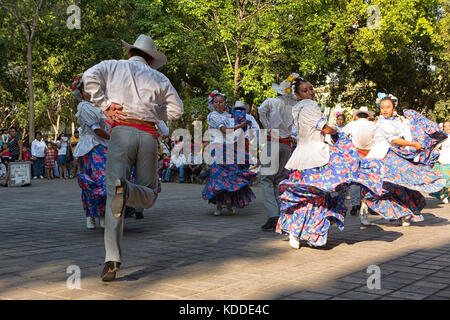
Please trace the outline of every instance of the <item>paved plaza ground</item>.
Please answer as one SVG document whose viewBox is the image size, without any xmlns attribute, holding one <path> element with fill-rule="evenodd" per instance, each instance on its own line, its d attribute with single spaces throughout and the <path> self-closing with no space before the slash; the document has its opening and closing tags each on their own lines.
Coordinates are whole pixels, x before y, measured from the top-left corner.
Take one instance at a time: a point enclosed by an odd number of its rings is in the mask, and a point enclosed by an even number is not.
<svg viewBox="0 0 450 320">
<path fill-rule="evenodd" d="M 370 217 L 377 225 L 361 228 L 358 217 L 347 215 L 343 232 L 332 226 L 327 245 L 319 250 L 305 246 L 298 250 L 290 249 L 286 236 L 271 232 L 264 232 L 259 228 L 266 220 L 260 187 L 253 187 L 257 199 L 236 215 L 213 216 L 213 207 L 201 198 L 202 185 L 166 183 L 154 208 L 146 210 L 144 220 L 126 219 L 125 223 L 122 267 L 115 282 L 105 283 L 99 279 L 104 260 L 103 229 L 87 230 L 80 197 L 80 190 L 75 180 L 33 180 L 32 187 L 2 188 L 0 192 L 0 299 L 226 299 L 390 299 L 450 299 L 450 207 L 427 197 L 427 206 L 423 212 L 425 221 L 406 228 L 388 223 L 375 216 Z M 79 266 L 81 273 L 81 289 L 67 288 L 67 268 L 73 265 Z M 381 271 L 381 289 L 368 289 L 367 281 L 371 274 L 366 271 L 370 265 L 378 265 Z"/>
</svg>

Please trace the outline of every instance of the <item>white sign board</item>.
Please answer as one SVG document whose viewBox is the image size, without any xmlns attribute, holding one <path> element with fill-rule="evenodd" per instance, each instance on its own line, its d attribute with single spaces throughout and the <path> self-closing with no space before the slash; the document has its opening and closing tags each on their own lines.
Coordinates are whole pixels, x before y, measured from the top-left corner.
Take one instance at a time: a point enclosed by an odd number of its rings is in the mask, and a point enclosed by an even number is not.
<svg viewBox="0 0 450 320">
<path fill-rule="evenodd" d="M 10 170 L 9 186 L 19 186 L 30 185 L 31 183 L 31 162 L 9 162 Z"/>
</svg>

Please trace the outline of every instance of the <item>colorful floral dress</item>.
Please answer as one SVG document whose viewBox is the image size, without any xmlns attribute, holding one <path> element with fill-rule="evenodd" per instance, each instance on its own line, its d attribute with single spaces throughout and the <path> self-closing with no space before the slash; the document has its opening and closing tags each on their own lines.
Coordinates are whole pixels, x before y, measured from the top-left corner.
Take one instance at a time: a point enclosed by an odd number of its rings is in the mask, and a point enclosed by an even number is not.
<svg viewBox="0 0 450 320">
<path fill-rule="evenodd" d="M 236 144 L 232 137 L 227 139 L 224 134 L 218 132 L 218 136 L 214 137 L 210 144 L 211 148 L 211 160 L 210 177 L 202 193 L 203 199 L 208 200 L 209 203 L 227 205 L 241 208 L 247 206 L 255 196 L 250 187 L 257 174 L 247 169 L 241 168 L 237 159 Z M 223 126 L 230 127 L 234 127 L 234 120 L 228 113 L 213 111 L 208 116 L 208 121 L 209 129 L 218 129 Z"/>
<path fill-rule="evenodd" d="M 83 205 L 86 215 L 95 218 L 103 217 L 105 213 L 106 195 L 105 175 L 107 146 L 107 140 L 96 135 L 94 129 L 103 129 L 106 133 L 111 128 L 106 121 L 106 117 L 100 109 L 85 101 L 79 103 L 77 112 L 78 122 L 81 128 L 80 139 L 74 151 L 74 157 L 78 157 L 79 168 L 78 183 L 81 189 L 81 196 Z"/>
<path fill-rule="evenodd" d="M 443 176 L 446 180 L 446 184 L 443 189 L 435 193 L 429 194 L 439 200 L 443 200 L 450 197 L 450 138 L 448 138 L 439 146 L 441 150 L 440 151 L 439 157 L 433 168 L 434 171 Z"/>
<path fill-rule="evenodd" d="M 414 148 L 399 148 L 392 144 L 392 140 L 399 138 L 404 134 L 401 121 L 397 116 L 387 119 L 380 116 L 376 126 L 374 138 L 374 145 L 367 157 L 361 160 L 358 182 L 363 185 L 362 194 L 368 207 L 388 220 L 396 220 L 402 218 L 409 218 L 415 222 L 423 221 L 423 216 L 419 214 L 425 206 L 425 197 L 420 193 L 431 193 L 441 190 L 445 183 L 441 175 L 433 171 L 431 167 L 435 155 L 433 151 L 437 144 L 446 138 L 446 134 L 440 130 L 437 124 L 412 110 L 405 110 L 404 114 L 409 120 L 412 140 L 421 143 L 425 149 L 421 152 L 417 152 Z"/>
<path fill-rule="evenodd" d="M 286 165 L 287 169 L 299 168 L 291 173 L 288 179 L 282 181 L 279 186 L 281 209 L 280 216 L 277 227 L 277 232 L 284 232 L 291 233 L 302 240 L 306 240 L 312 246 L 322 246 L 326 244 L 330 225 L 334 223 L 342 231 L 344 227 L 344 220 L 347 209 L 344 204 L 346 190 L 358 178 L 358 153 L 351 140 L 341 133 L 334 137 L 336 142 L 329 146 L 324 143 L 324 136 L 321 132 L 326 122 L 317 104 L 305 99 L 293 108 L 295 126 L 302 129 L 299 132 L 297 148 Z M 301 148 L 310 150 L 309 153 L 302 153 Z"/>
</svg>

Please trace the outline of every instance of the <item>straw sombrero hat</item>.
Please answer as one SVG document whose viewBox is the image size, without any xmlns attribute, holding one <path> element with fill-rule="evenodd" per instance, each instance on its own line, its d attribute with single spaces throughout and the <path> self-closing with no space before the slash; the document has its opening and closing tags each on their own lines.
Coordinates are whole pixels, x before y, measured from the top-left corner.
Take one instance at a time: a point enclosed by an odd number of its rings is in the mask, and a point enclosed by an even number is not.
<svg viewBox="0 0 450 320">
<path fill-rule="evenodd" d="M 133 48 L 135 48 L 144 52 L 154 58 L 151 68 L 157 69 L 163 66 L 167 62 L 167 58 L 162 52 L 158 51 L 154 43 L 152 38 L 141 33 L 133 45 L 129 44 L 123 40 L 121 40 L 123 44 L 127 49 L 128 51 Z"/>
</svg>

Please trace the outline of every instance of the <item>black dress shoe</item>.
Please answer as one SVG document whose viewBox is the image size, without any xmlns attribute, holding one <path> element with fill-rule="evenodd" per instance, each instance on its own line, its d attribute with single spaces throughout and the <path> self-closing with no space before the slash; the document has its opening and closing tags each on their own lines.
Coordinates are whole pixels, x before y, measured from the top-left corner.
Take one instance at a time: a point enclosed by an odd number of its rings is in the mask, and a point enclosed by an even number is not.
<svg viewBox="0 0 450 320">
<path fill-rule="evenodd" d="M 350 212 L 351 215 L 353 216 L 357 215 L 359 211 L 361 206 L 359 205 L 357 206 L 352 206 L 352 208 Z"/>
<path fill-rule="evenodd" d="M 262 226 L 261 227 L 263 231 L 271 231 L 275 229 L 278 222 L 279 217 L 272 217 L 268 219 L 266 223 Z"/>
<path fill-rule="evenodd" d="M 119 262 L 109 261 L 107 262 L 106 262 L 103 270 L 101 274 L 101 277 L 102 281 L 108 282 L 114 280 L 116 276 L 116 273 L 120 268 L 121 263 Z"/>
<path fill-rule="evenodd" d="M 144 212 L 136 211 L 135 212 L 135 218 L 138 219 L 142 219 L 144 218 L 143 213 Z"/>
</svg>

